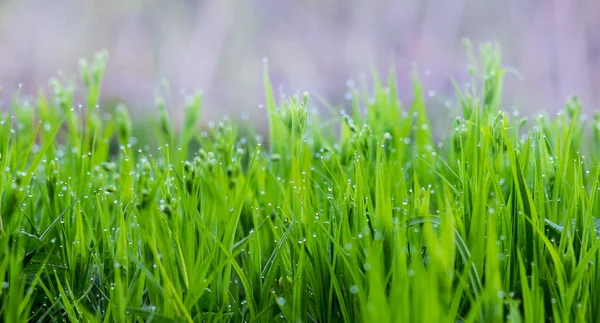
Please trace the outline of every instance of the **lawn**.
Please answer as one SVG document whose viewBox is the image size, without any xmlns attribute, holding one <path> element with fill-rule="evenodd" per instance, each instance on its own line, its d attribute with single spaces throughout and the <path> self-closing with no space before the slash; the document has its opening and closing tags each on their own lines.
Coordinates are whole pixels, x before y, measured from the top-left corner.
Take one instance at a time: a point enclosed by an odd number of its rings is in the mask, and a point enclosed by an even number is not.
<svg viewBox="0 0 600 323">
<path fill-rule="evenodd" d="M 0 322 L 89 322 L 286 322 L 547 322 L 595 321 L 600 315 L 599 222 L 600 206 L 600 114 L 586 120 L 577 97 L 570 98 L 558 115 L 519 116 L 516 111 L 504 111 L 501 100 L 506 72 L 496 45 L 483 43 L 476 54 L 470 54 L 469 84 L 456 86 L 456 98 L 427 109 L 416 70 L 413 79 L 414 98 L 408 107 L 399 102 L 394 71 L 383 77 L 373 73 L 372 82 L 349 87 L 347 111 L 325 118 L 316 113 L 308 92 L 276 101 L 265 65 L 265 111 L 269 120 L 268 137 L 249 125 L 226 119 L 211 127 L 201 128 L 202 95 L 186 96 L 184 123 L 175 127 L 165 98 L 156 97 L 156 117 L 148 124 L 133 123 L 125 104 L 109 110 L 102 106 L 100 87 L 108 56 L 103 52 L 80 64 L 81 85 L 59 78 L 50 81 L 51 92 L 32 98 L 17 95 L 0 122 L 0 251 Z M 135 137 L 141 128 L 152 126 L 152 136 Z M 446 127 L 434 130 L 429 120 L 437 118 Z M 84 96 L 82 104 L 76 103 L 75 96 Z"/>
</svg>

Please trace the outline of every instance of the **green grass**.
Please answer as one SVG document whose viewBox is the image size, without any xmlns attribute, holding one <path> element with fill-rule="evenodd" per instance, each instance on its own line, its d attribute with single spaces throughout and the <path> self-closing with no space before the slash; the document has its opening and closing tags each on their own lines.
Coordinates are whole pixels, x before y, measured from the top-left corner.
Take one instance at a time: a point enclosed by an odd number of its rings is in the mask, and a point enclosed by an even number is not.
<svg viewBox="0 0 600 323">
<path fill-rule="evenodd" d="M 0 125 L 0 251 L 0 321 L 209 322 L 215 321 L 250 322 L 455 322 L 546 322 L 594 321 L 600 315 L 599 222 L 594 216 L 600 213 L 600 117 L 585 121 L 579 101 L 573 97 L 557 117 L 543 115 L 527 120 L 503 112 L 501 100 L 505 72 L 497 46 L 482 45 L 480 59 L 471 58 L 469 87 L 456 87 L 456 107 L 425 108 L 422 87 L 414 74 L 414 99 L 409 107 L 398 101 L 396 77 L 391 72 L 383 82 L 375 73 L 373 87 L 349 88 L 352 98 L 346 113 L 324 121 L 306 107 L 312 105 L 307 93 L 276 102 L 265 66 L 266 111 L 269 119 L 269 135 L 264 142 L 252 128 L 226 120 L 207 130 L 198 128 L 202 103 L 199 93 L 186 98 L 184 124 L 174 128 L 164 98 L 157 97 L 158 117 L 152 122 L 153 138 L 132 138 L 133 134 L 150 124 L 133 125 L 125 105 L 118 105 L 108 118 L 98 105 L 106 55 L 100 52 L 92 62 L 80 62 L 83 86 L 64 80 L 52 80 L 50 95 L 40 94 L 35 100 L 16 97 Z M 447 129 L 433 131 L 429 119 L 446 120 Z M 75 103 L 74 96 L 84 96 L 82 109 Z"/>
</svg>

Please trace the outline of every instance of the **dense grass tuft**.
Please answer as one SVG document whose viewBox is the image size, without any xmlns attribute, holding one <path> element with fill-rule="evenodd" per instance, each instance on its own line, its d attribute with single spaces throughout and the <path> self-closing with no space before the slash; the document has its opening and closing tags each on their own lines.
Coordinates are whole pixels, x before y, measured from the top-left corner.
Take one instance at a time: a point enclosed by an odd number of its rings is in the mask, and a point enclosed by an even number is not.
<svg viewBox="0 0 600 323">
<path fill-rule="evenodd" d="M 324 121 L 306 107 L 311 105 L 308 93 L 276 102 L 265 68 L 266 109 L 269 119 L 269 141 L 226 120 L 205 131 L 198 129 L 202 102 L 200 93 L 190 96 L 185 103 L 185 120 L 179 128 L 173 126 L 165 99 L 158 97 L 154 138 L 134 138 L 138 130 L 124 105 L 119 104 L 107 118 L 98 103 L 107 54 L 99 53 L 92 62 L 80 62 L 84 92 L 70 82 L 51 80 L 52 95 L 29 100 L 16 97 L 0 124 L 0 251 L 0 320 L 7 322 L 42 321 L 52 322 L 103 321 L 204 322 L 208 321 L 321 322 L 335 321 L 358 322 L 495 322 L 594 321 L 600 316 L 599 221 L 594 216 L 600 213 L 600 121 L 597 115 L 591 120 L 582 119 L 580 102 L 573 97 L 557 117 L 542 115 L 529 121 L 503 112 L 501 101 L 505 70 L 496 46 L 482 45 L 480 59 L 472 59 L 470 86 L 456 89 L 456 107 L 440 108 L 429 118 L 418 78 L 413 78 L 414 101 L 406 108 L 398 101 L 396 77 L 392 71 L 384 82 L 375 74 L 373 88 L 349 88 L 352 98 L 346 114 Z M 432 131 L 430 118 L 447 119 L 448 131 Z M 83 108 L 74 104 L 74 95 L 85 95 Z"/>
</svg>

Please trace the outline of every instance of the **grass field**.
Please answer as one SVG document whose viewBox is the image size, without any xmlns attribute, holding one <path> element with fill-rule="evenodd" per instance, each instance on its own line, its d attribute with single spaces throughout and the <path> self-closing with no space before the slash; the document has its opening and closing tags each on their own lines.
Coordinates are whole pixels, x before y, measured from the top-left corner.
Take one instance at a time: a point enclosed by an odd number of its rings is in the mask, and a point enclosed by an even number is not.
<svg viewBox="0 0 600 323">
<path fill-rule="evenodd" d="M 349 88 L 351 99 L 345 111 L 325 120 L 313 111 L 308 93 L 276 101 L 265 66 L 265 111 L 269 119 L 269 134 L 263 139 L 253 127 L 224 120 L 205 130 L 198 127 L 203 99 L 199 93 L 186 98 L 184 122 L 176 128 L 169 118 L 166 100 L 156 97 L 157 117 L 152 119 L 152 138 L 133 136 L 149 124 L 133 123 L 124 104 L 109 112 L 98 107 L 102 75 L 108 56 L 101 52 L 90 62 L 80 61 L 82 84 L 52 79 L 50 94 L 28 99 L 17 96 L 0 124 L 0 250 L 0 322 L 88 322 L 211 322 L 215 321 L 248 322 L 547 322 L 593 321 L 600 316 L 599 221 L 594 215 L 600 214 L 600 115 L 586 121 L 579 101 L 573 97 L 557 116 L 520 117 L 516 111 L 503 112 L 501 101 L 504 69 L 497 46 L 485 43 L 477 56 L 471 54 L 469 86 L 457 86 L 455 105 L 426 110 L 419 78 L 413 77 L 414 99 L 410 106 L 400 105 L 394 73 L 382 78 L 374 74 L 372 86 L 359 85 Z M 445 119 L 446 129 L 433 129 L 428 119 Z M 75 94 L 86 97 L 81 106 L 74 101 Z"/>
</svg>

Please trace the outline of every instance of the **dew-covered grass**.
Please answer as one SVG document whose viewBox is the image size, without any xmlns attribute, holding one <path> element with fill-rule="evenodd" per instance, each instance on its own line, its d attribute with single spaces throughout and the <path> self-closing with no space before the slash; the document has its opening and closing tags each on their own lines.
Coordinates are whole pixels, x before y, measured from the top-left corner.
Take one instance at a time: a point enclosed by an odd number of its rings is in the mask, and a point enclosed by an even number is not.
<svg viewBox="0 0 600 323">
<path fill-rule="evenodd" d="M 546 322 L 595 321 L 600 315 L 599 225 L 596 217 L 600 212 L 600 118 L 583 119 L 580 102 L 573 97 L 558 115 L 526 118 L 504 112 L 501 97 L 505 70 L 497 47 L 487 44 L 471 62 L 469 86 L 456 86 L 456 97 L 426 109 L 425 96 L 435 96 L 423 89 L 416 75 L 413 80 L 414 98 L 408 107 L 398 101 L 396 75 L 374 76 L 372 87 L 361 84 L 349 88 L 347 112 L 324 119 L 315 113 L 308 94 L 276 100 L 265 68 L 265 110 L 270 124 L 264 139 L 251 127 L 227 119 L 205 129 L 200 127 L 202 102 L 200 93 L 186 97 L 184 122 L 175 128 L 166 99 L 156 97 L 157 115 L 150 124 L 133 123 L 124 104 L 108 112 L 99 104 L 101 81 L 107 58 L 105 52 L 80 65 L 82 85 L 59 79 L 50 81 L 52 92 L 28 100 L 17 95 L 0 123 L 0 251 L 0 322 L 97 322 L 284 322 Z M 134 137 L 138 127 L 153 127 L 152 137 Z M 433 129 L 429 120 L 438 120 L 445 128 Z M 85 97 L 81 105 L 75 102 L 75 96 Z"/>
</svg>

